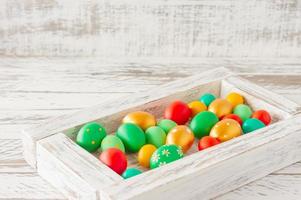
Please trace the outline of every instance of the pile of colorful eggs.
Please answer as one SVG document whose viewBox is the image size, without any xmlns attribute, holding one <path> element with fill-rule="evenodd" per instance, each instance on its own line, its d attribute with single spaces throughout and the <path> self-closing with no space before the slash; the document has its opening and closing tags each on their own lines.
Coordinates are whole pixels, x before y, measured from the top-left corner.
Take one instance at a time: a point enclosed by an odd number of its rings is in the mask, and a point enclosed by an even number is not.
<svg viewBox="0 0 301 200">
<path fill-rule="evenodd" d="M 127 114 L 123 119 L 121 124 L 115 134 L 107 135 L 105 128 L 101 125 L 94 122 L 84 125 L 80 130 L 75 141 L 83 148 L 90 152 L 100 151 L 99 159 L 114 171 L 126 179 L 142 173 L 138 168 L 127 168 L 127 158 L 125 153 L 138 153 L 138 162 L 141 167 L 153 169 L 182 158 L 185 153 L 194 145 L 194 141 L 197 140 L 199 150 L 202 150 L 242 135 L 264 127 L 271 123 L 271 116 L 267 111 L 263 110 L 252 111 L 250 107 L 246 105 L 244 97 L 237 93 L 233 92 L 227 95 L 226 99 L 216 98 L 213 94 L 207 93 L 201 96 L 199 100 L 193 101 L 187 104 L 181 101 L 173 101 L 165 110 L 163 119 L 157 122 L 154 116 L 148 112 L 138 111 Z"/>
</svg>

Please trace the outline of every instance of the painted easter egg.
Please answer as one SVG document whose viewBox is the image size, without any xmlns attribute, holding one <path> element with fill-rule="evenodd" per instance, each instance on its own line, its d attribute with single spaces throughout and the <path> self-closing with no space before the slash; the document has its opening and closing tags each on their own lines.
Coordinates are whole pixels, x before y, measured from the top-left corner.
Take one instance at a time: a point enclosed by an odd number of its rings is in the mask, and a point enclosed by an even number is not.
<svg viewBox="0 0 301 200">
<path fill-rule="evenodd" d="M 244 102 L 244 97 L 237 93 L 233 92 L 229 93 L 226 97 L 226 100 L 230 102 L 232 105 L 234 107 L 240 104 L 243 104 Z"/>
<path fill-rule="evenodd" d="M 122 177 L 125 179 L 127 179 L 140 174 L 142 173 L 139 169 L 133 168 L 129 168 L 127 169 L 122 173 Z"/>
<path fill-rule="evenodd" d="M 253 118 L 249 118 L 251 119 L 246 119 L 248 120 L 244 121 L 242 128 L 243 128 L 243 131 L 245 134 L 256 130 L 261 128 L 265 127 L 265 124 L 261 121 L 259 119 Z"/>
<path fill-rule="evenodd" d="M 127 160 L 125 155 L 121 150 L 114 148 L 109 148 L 100 154 L 99 158 L 100 160 L 101 161 L 110 168 L 117 173 L 121 175 L 126 169 L 127 167 Z"/>
<path fill-rule="evenodd" d="M 209 136 L 204 136 L 206 137 L 202 137 L 199 141 L 198 146 L 198 150 L 200 151 L 216 145 L 220 143 L 220 141 L 216 138 Z"/>
<path fill-rule="evenodd" d="M 217 117 L 220 118 L 224 117 L 224 116 L 232 113 L 233 107 L 231 103 L 224 99 L 216 99 L 209 105 L 208 110 L 216 114 Z"/>
<path fill-rule="evenodd" d="M 144 130 L 145 130 L 150 127 L 156 125 L 156 121 L 155 117 L 151 114 L 147 112 L 141 111 L 135 111 L 137 112 L 132 112 L 128 114 L 123 118 L 122 122 L 125 123 L 131 123 L 135 124 Z"/>
<path fill-rule="evenodd" d="M 95 122 L 91 122 L 84 125 L 79 131 L 76 138 L 76 143 L 85 149 L 90 152 L 94 152 L 95 151 L 99 148 L 101 143 L 103 139 L 107 134 L 105 128 L 101 125 Z"/>
<path fill-rule="evenodd" d="M 252 114 L 252 118 L 254 118 L 258 119 L 264 123 L 265 125 L 269 125 L 271 121 L 271 119 L 272 119 L 270 114 L 267 111 L 263 110 L 258 110 L 256 111 Z"/>
<path fill-rule="evenodd" d="M 138 161 L 140 165 L 146 168 L 149 168 L 150 166 L 150 160 L 152 155 L 156 150 L 157 149 L 154 145 L 148 144 L 145 145 L 139 150 L 138 155 Z"/>
<path fill-rule="evenodd" d="M 234 114 L 229 114 L 225 116 L 221 119 L 232 119 L 236 121 L 242 126 L 243 121 L 242 120 L 238 115 Z"/>
<path fill-rule="evenodd" d="M 224 119 L 215 124 L 213 128 L 212 128 L 210 132 L 210 136 L 218 139 L 219 141 L 224 142 L 239 136 L 242 134 L 242 130 L 240 124 L 236 121 L 232 119 Z"/>
<path fill-rule="evenodd" d="M 145 133 L 146 139 L 146 143 L 148 144 L 152 144 L 158 148 L 159 147 L 165 144 L 166 140 L 166 134 L 163 129 L 158 126 L 152 126 L 147 129 Z"/>
<path fill-rule="evenodd" d="M 191 147 L 194 141 L 194 135 L 190 128 L 184 125 L 180 125 L 175 127 L 168 133 L 166 141 L 166 144 L 174 144 L 181 147 L 181 148 L 184 153 L 188 151 Z"/>
<path fill-rule="evenodd" d="M 177 123 L 177 124 L 182 125 L 186 123 L 189 119 L 191 116 L 191 111 L 188 106 L 183 102 L 179 101 L 175 101 L 169 105 L 166 109 L 164 113 L 164 117 L 165 119 L 169 119 Z"/>
<path fill-rule="evenodd" d="M 243 104 L 238 104 L 240 105 L 237 105 L 234 109 L 233 113 L 239 116 L 242 120 L 243 121 L 244 121 L 251 117 L 252 113 L 252 112 L 251 108 L 247 105 Z"/>
<path fill-rule="evenodd" d="M 191 109 L 192 113 L 192 117 L 199 113 L 203 111 L 206 111 L 207 109 L 207 107 L 203 102 L 199 101 L 193 101 L 189 103 L 188 106 Z"/>
<path fill-rule="evenodd" d="M 163 119 L 159 121 L 158 126 L 162 128 L 164 130 L 166 134 L 173 128 L 177 125 L 176 122 L 173 121 L 169 119 Z"/>
<path fill-rule="evenodd" d="M 199 99 L 200 101 L 204 103 L 207 107 L 212 103 L 210 102 L 213 102 L 216 98 L 213 94 L 209 93 L 206 93 L 202 95 Z"/>
<path fill-rule="evenodd" d="M 131 152 L 138 152 L 141 147 L 145 144 L 146 140 L 145 135 L 143 131 L 140 127 L 135 124 L 129 123 L 123 123 L 118 129 L 116 133 L 116 136 L 120 138 L 123 143 L 125 147 L 126 151 Z"/>
<path fill-rule="evenodd" d="M 181 148 L 176 145 L 164 145 L 157 149 L 153 154 L 150 161 L 150 168 L 153 169 L 159 167 L 177 160 L 183 157 L 183 153 L 181 149 Z"/>
<path fill-rule="evenodd" d="M 123 152 L 125 152 L 125 148 L 123 143 L 120 138 L 115 135 L 108 135 L 102 140 L 101 145 L 101 151 L 104 151 L 109 148 L 116 148 L 122 151 Z"/>
<path fill-rule="evenodd" d="M 203 111 L 195 116 L 190 123 L 190 127 L 195 136 L 195 137 L 200 138 L 209 135 L 211 129 L 219 120 L 217 116 L 213 113 L 208 111 Z"/>
</svg>

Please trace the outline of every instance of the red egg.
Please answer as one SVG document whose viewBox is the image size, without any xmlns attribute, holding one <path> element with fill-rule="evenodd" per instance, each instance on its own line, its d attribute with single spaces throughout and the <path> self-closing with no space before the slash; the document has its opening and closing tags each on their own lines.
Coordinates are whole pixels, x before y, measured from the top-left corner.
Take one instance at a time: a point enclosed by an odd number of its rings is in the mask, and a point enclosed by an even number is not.
<svg viewBox="0 0 301 200">
<path fill-rule="evenodd" d="M 270 124 L 271 120 L 271 116 L 270 115 L 267 111 L 263 110 L 259 110 L 255 111 L 252 115 L 252 118 L 255 118 L 260 120 L 261 121 L 266 125 Z"/>
<path fill-rule="evenodd" d="M 183 125 L 188 122 L 189 118 L 191 117 L 192 113 L 188 105 L 183 102 L 179 101 L 175 101 L 167 107 L 164 114 L 164 118 L 169 119 L 175 122 L 179 125 Z"/>
<path fill-rule="evenodd" d="M 204 136 L 206 137 L 202 137 L 199 142 L 198 145 L 198 147 L 199 151 L 203 150 L 218 144 L 221 142 L 216 138 L 209 136 Z"/>
<path fill-rule="evenodd" d="M 234 114 L 229 114 L 225 116 L 221 119 L 232 119 L 236 121 L 242 126 L 243 121 L 242 120 L 238 115 Z"/>
<path fill-rule="evenodd" d="M 103 163 L 109 167 L 114 171 L 120 175 L 126 170 L 127 166 L 127 160 L 125 154 L 120 150 L 116 148 L 109 148 L 100 154 L 99 158 Z"/>
</svg>

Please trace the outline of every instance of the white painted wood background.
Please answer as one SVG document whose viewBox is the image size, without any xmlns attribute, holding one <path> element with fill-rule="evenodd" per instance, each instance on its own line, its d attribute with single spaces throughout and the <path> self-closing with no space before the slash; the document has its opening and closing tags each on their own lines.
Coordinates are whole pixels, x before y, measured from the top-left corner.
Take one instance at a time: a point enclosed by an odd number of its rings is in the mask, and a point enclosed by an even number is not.
<svg viewBox="0 0 301 200">
<path fill-rule="evenodd" d="M 301 0 L 279 0 L 275 1 L 261 0 L 129 0 L 122 1 L 116 0 L 0 0 L 0 7 L 0 199 L 65 199 L 65 197 L 43 180 L 36 173 L 23 159 L 20 135 L 21 130 L 31 125 L 39 123 L 50 117 L 72 112 L 94 105 L 111 98 L 122 97 L 122 95 L 147 90 L 152 87 L 159 87 L 163 83 L 216 67 L 225 66 L 239 73 L 243 73 L 245 78 L 301 104 Z M 245 199 L 250 200 L 258 199 L 289 200 L 301 199 L 301 161 L 289 167 L 220 197 L 217 200 Z"/>
</svg>

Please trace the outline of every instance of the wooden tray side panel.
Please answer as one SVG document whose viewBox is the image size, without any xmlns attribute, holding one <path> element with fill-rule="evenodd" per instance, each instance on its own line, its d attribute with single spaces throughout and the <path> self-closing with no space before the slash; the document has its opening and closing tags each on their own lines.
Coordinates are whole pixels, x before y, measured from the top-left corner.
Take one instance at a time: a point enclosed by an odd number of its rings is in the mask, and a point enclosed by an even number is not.
<svg viewBox="0 0 301 200">
<path fill-rule="evenodd" d="M 138 198 L 148 199 L 155 198 L 164 199 L 171 195 L 179 199 L 184 198 L 184 194 L 189 198 L 196 198 L 196 195 L 201 195 L 205 199 L 209 199 L 234 189 L 266 175 L 274 171 L 301 160 L 301 140 L 300 136 L 301 132 L 301 124 L 300 126 L 301 114 L 297 116 L 262 129 L 211 148 L 207 150 L 196 153 L 180 160 L 157 169 L 149 171 L 141 175 L 125 181 L 121 184 L 117 184 L 106 189 L 109 195 L 113 199 L 140 199 Z M 218 192 L 215 188 L 219 188 Z"/>
<path fill-rule="evenodd" d="M 99 195 L 98 191 L 105 187 L 114 183 L 118 183 L 123 180 L 122 178 L 83 149 L 76 144 L 65 135 L 61 133 L 59 133 L 44 139 L 38 142 L 37 151 L 37 165 L 38 173 L 67 196 L 72 199 L 99 199 Z"/>
</svg>

